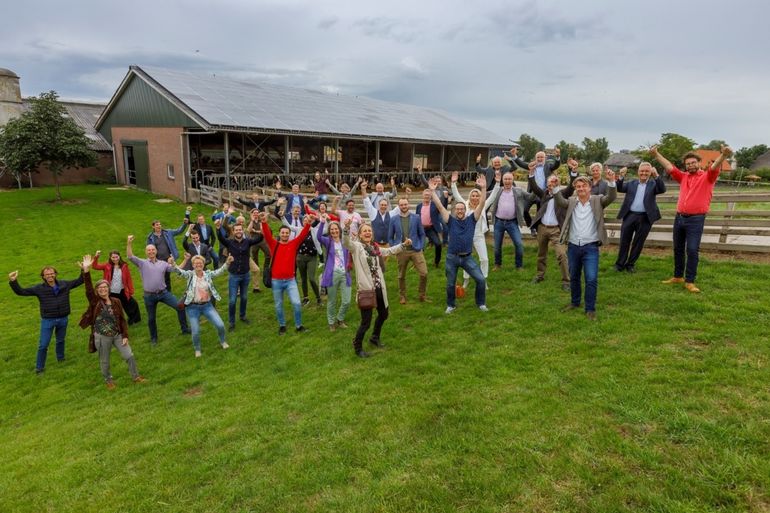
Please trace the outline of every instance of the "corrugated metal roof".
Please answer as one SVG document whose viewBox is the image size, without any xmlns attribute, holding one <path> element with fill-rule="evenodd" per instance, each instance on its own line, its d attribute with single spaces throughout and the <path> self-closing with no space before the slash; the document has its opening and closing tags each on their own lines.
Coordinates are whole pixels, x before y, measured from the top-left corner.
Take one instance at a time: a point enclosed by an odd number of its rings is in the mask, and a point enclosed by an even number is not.
<svg viewBox="0 0 770 513">
<path fill-rule="evenodd" d="M 59 102 L 64 108 L 68 116 L 80 127 L 91 142 L 89 146 L 93 151 L 111 151 L 112 147 L 95 128 L 96 122 L 106 106 L 105 104 L 93 103 L 74 102 L 59 100 Z M 30 105 L 29 101 L 25 98 L 22 102 L 22 109 L 27 110 Z"/>
<path fill-rule="evenodd" d="M 441 110 L 359 97 L 330 94 L 314 90 L 238 80 L 232 78 L 159 68 L 133 66 L 129 69 L 145 79 L 153 82 L 189 109 L 188 115 L 205 119 L 209 129 L 231 129 L 361 138 L 407 140 L 455 144 L 498 145 L 509 144 L 504 137 L 455 117 Z"/>
</svg>

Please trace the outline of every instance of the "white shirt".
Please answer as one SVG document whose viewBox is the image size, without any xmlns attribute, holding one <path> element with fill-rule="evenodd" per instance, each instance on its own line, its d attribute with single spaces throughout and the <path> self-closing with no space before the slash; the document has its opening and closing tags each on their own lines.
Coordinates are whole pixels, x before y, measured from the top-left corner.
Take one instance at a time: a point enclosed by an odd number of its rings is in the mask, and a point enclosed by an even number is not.
<svg viewBox="0 0 770 513">
<path fill-rule="evenodd" d="M 582 246 L 590 243 L 599 241 L 597 225 L 590 202 L 589 200 L 584 204 L 578 199 L 575 207 L 572 213 L 569 238 L 569 242 L 575 245 Z"/>
<path fill-rule="evenodd" d="M 554 226 L 559 225 L 555 210 L 555 199 L 550 199 L 546 204 L 546 210 L 541 220 L 541 224 L 550 226 Z M 558 189 L 551 193 L 554 194 L 558 193 Z"/>
<path fill-rule="evenodd" d="M 111 281 L 110 286 L 110 293 L 119 293 L 123 289 L 122 278 L 122 271 L 120 267 L 113 266 L 113 272 Z"/>
</svg>

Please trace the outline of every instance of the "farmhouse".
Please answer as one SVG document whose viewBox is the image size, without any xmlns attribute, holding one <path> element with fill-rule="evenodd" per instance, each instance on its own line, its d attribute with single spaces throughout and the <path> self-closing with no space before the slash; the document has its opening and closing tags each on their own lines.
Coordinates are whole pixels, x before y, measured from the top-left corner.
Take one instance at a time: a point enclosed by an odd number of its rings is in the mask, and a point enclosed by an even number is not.
<svg viewBox="0 0 770 513">
<path fill-rule="evenodd" d="M 291 174 L 293 180 L 307 180 L 314 172 L 327 170 L 342 181 L 361 174 L 386 175 L 411 174 L 418 164 L 427 172 L 472 169 L 477 153 L 488 156 L 490 149 L 510 145 L 505 138 L 436 109 L 408 105 L 355 96 L 349 96 L 176 70 L 131 66 L 96 124 L 96 128 L 112 146 L 115 156 L 118 182 L 191 201 L 198 199 L 201 186 L 211 186 L 229 190 L 241 190 L 272 184 L 276 177 Z"/>
</svg>

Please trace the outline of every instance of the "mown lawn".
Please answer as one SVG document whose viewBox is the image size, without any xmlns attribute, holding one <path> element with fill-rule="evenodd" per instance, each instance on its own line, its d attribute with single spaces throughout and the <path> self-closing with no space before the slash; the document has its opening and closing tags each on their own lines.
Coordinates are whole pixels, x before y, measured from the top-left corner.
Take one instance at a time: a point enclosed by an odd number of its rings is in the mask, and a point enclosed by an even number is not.
<svg viewBox="0 0 770 513">
<path fill-rule="evenodd" d="M 210 324 L 203 324 L 203 359 L 194 359 L 190 338 L 179 334 L 173 311 L 159 307 L 160 345 L 152 349 L 145 324 L 132 328 L 132 345 L 147 385 L 132 385 L 123 361 L 113 352 L 113 371 L 119 388 L 110 393 L 103 385 L 96 356 L 86 353 L 87 337 L 76 325 L 85 303 L 82 287 L 74 292 L 66 362 L 57 364 L 51 346 L 46 373 L 37 377 L 33 371 L 39 324 L 37 300 L 14 296 L 7 285 L 0 289 L 0 512 L 97 512 L 334 511 L 358 512 L 469 511 L 473 512 L 556 511 L 770 511 L 770 435 L 768 317 L 770 272 L 767 265 L 702 259 L 698 280 L 701 296 L 658 284 L 671 273 L 671 258 L 643 257 L 634 276 L 612 270 L 614 247 L 601 257 L 597 323 L 590 323 L 580 314 L 559 312 L 568 301 L 552 260 L 545 282 L 534 286 L 535 249 L 528 246 L 523 272 L 514 272 L 510 246 L 506 250 L 503 271 L 491 274 L 488 315 L 472 308 L 472 291 L 452 316 L 444 316 L 444 271 L 430 269 L 430 305 L 393 303 L 382 339 L 389 347 L 366 361 L 355 358 L 350 345 L 358 311 L 348 313 L 350 329 L 329 335 L 321 308 L 304 308 L 309 334 L 278 337 L 271 296 L 249 294 L 250 327 L 240 326 L 228 338 L 231 350 L 219 350 Z M 0 247 L 2 273 L 20 269 L 20 284 L 32 286 L 42 265 L 54 264 L 66 280 L 76 275 L 75 261 L 85 252 L 123 250 L 128 232 L 144 238 L 156 216 L 169 228 L 182 220 L 182 204 L 156 204 L 154 195 L 92 186 L 63 188 L 65 204 L 51 203 L 52 189 L 0 193 L 0 213 L 7 239 Z M 393 300 L 397 286 L 394 260 L 386 276 Z M 416 299 L 416 278 L 410 277 L 411 297 Z M 175 293 L 183 287 L 174 277 Z"/>
</svg>

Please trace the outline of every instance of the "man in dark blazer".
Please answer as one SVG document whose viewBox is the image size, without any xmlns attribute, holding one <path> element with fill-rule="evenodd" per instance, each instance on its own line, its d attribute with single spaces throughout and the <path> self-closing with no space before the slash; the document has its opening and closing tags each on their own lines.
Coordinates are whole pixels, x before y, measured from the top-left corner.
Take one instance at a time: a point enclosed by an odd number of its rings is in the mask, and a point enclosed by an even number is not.
<svg viewBox="0 0 770 513">
<path fill-rule="evenodd" d="M 620 177 L 617 183 L 617 190 L 626 194 L 617 216 L 622 221 L 618 256 L 615 265 L 617 271 L 635 272 L 635 264 L 642 251 L 644 244 L 654 222 L 660 219 L 661 215 L 656 200 L 656 196 L 667 191 L 663 180 L 649 162 L 642 162 L 638 168 L 638 179 L 625 182 L 625 168 L 620 170 Z"/>
<path fill-rule="evenodd" d="M 194 225 L 191 225 L 192 229 L 196 231 L 200 236 L 200 242 L 208 246 L 211 251 L 211 256 L 215 267 L 218 267 L 219 259 L 217 253 L 213 250 L 216 239 L 216 234 L 214 229 L 211 225 L 206 223 L 206 217 L 202 214 L 198 214 Z"/>
<path fill-rule="evenodd" d="M 200 234 L 196 230 L 192 229 L 185 234 L 183 241 L 183 247 L 186 253 L 190 254 L 191 257 L 198 255 L 204 257 L 205 261 L 204 267 L 209 265 L 212 261 L 210 246 L 207 244 L 202 242 Z M 190 258 L 185 265 L 183 270 L 192 270 L 192 263 Z"/>
</svg>

